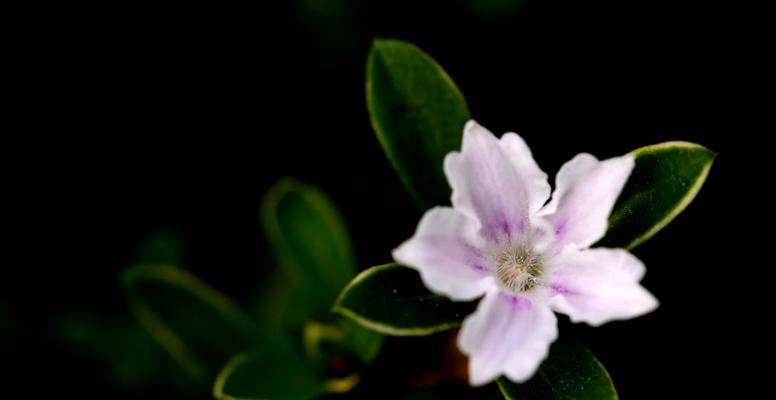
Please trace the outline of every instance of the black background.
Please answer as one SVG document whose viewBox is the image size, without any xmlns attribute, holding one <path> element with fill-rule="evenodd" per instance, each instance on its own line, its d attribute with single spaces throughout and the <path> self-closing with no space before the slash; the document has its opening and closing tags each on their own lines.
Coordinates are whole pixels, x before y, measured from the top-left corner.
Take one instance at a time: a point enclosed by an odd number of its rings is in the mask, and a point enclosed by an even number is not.
<svg viewBox="0 0 776 400">
<path fill-rule="evenodd" d="M 745 159 L 738 149 L 756 141 L 763 130 L 750 125 L 749 115 L 758 111 L 747 91 L 757 88 L 749 21 L 729 4 L 695 1 L 645 2 L 547 0 L 520 2 L 487 12 L 472 1 L 425 2 L 409 1 L 295 1 L 249 7 L 178 6 L 42 9 L 32 11 L 11 38 L 19 53 L 10 61 L 20 69 L 13 79 L 21 88 L 10 111 L 20 117 L 7 161 L 27 149 L 8 171 L 24 200 L 10 211 L 23 225 L 13 236 L 21 241 L 21 261 L 4 266 L 2 297 L 15 321 L 7 342 L 16 387 L 34 387 L 37 394 L 81 393 L 82 398 L 127 398 L 101 382 L 101 366 L 51 343 L 47 321 L 66 310 L 89 309 L 118 315 L 126 312 L 115 281 L 145 234 L 161 226 L 180 233 L 189 247 L 188 265 L 196 274 L 240 300 L 247 299 L 263 277 L 269 260 L 260 227 L 258 206 L 265 191 L 280 177 L 291 175 L 323 188 L 341 209 L 353 236 L 360 264 L 365 267 L 390 260 L 390 250 L 413 232 L 419 216 L 385 158 L 368 122 L 363 89 L 365 61 L 372 37 L 392 37 L 414 42 L 439 61 L 459 84 L 476 119 L 494 132 L 515 131 L 525 137 L 540 165 L 552 175 L 563 162 L 582 150 L 607 158 L 643 145 L 669 140 L 697 141 L 719 153 L 704 190 L 682 216 L 635 252 L 649 266 L 644 284 L 661 300 L 661 308 L 646 317 L 596 328 L 563 326 L 582 338 L 608 367 L 623 399 L 741 394 L 749 389 L 751 367 L 743 359 L 750 332 L 761 331 L 750 304 L 759 302 L 759 291 L 749 284 L 755 267 L 744 262 L 746 228 L 738 215 L 757 194 L 740 168 Z"/>
</svg>

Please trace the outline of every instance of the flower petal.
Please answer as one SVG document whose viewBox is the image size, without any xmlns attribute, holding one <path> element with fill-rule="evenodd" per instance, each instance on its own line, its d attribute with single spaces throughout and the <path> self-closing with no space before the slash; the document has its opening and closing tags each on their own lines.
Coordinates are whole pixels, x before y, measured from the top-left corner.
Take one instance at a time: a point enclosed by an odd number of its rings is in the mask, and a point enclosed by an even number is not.
<svg viewBox="0 0 776 400">
<path fill-rule="evenodd" d="M 419 224 L 415 235 L 394 250 L 393 256 L 396 261 L 419 271 L 426 287 L 435 292 L 457 300 L 471 300 L 480 296 L 493 284 L 493 279 L 486 269 L 486 259 L 479 250 L 482 246 L 481 239 L 477 233 L 479 225 L 476 221 L 449 207 L 435 207 L 426 212 Z"/>
<path fill-rule="evenodd" d="M 550 345 L 557 337 L 557 320 L 551 309 L 545 304 L 520 296 L 515 296 L 502 291 L 498 288 L 492 288 L 486 295 L 475 312 L 465 319 L 458 340 L 459 347 L 463 353 L 469 356 L 469 375 L 471 385 L 483 385 L 502 375 L 515 382 L 524 382 L 534 374 L 543 360 L 547 357 Z"/>
<path fill-rule="evenodd" d="M 634 156 L 628 155 L 599 161 L 592 155 L 584 153 L 578 155 L 561 167 L 556 179 L 556 188 L 551 201 L 540 211 L 554 225 L 556 235 L 560 243 L 574 243 L 581 248 L 587 248 L 604 236 L 608 225 L 608 218 L 615 203 L 634 166 Z"/>
<path fill-rule="evenodd" d="M 530 188 L 523 173 L 517 169 L 515 164 L 506 153 L 505 147 L 514 147 L 514 139 L 509 139 L 511 146 L 503 146 L 488 130 L 471 120 L 465 125 L 463 138 L 462 151 L 448 154 L 444 162 L 444 171 L 453 190 L 451 200 L 454 208 L 479 220 L 481 224 L 481 234 L 490 241 L 499 241 L 521 232 L 527 227 L 531 199 Z"/>
<path fill-rule="evenodd" d="M 572 322 L 585 322 L 594 327 L 613 320 L 630 319 L 651 312 L 659 305 L 655 297 L 638 283 L 646 272 L 643 263 L 630 253 L 622 249 L 599 248 L 583 250 L 567 247 L 551 261 L 550 274 L 547 286 L 551 296 L 550 305 L 556 311 L 568 315 Z"/>
<path fill-rule="evenodd" d="M 527 189 L 529 200 L 529 210 L 532 215 L 537 212 L 546 203 L 550 196 L 551 188 L 549 183 L 547 174 L 541 170 L 532 155 L 531 151 L 523 139 L 517 134 L 512 132 L 508 132 L 501 137 L 500 144 L 504 151 L 523 179 Z"/>
</svg>

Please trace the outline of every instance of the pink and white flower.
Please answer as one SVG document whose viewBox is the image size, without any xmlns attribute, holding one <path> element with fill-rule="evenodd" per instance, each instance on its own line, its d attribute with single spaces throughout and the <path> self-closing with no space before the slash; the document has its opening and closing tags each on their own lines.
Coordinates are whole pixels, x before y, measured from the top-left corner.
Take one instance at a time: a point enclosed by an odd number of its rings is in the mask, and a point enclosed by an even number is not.
<svg viewBox="0 0 776 400">
<path fill-rule="evenodd" d="M 560 168 L 552 198 L 548 203 L 551 189 L 545 173 L 538 167 L 526 143 L 516 133 L 507 133 L 499 139 L 474 121 L 469 121 L 464 128 L 462 151 L 447 154 L 443 169 L 452 188 L 452 207 L 435 207 L 426 212 L 413 236 L 393 252 L 396 261 L 419 271 L 425 285 L 434 292 L 461 301 L 482 297 L 475 312 L 465 319 L 457 345 L 469 358 L 470 384 L 483 385 L 503 375 L 518 383 L 530 378 L 547 355 L 551 344 L 557 338 L 557 322 L 554 312 L 566 314 L 573 321 L 597 326 L 609 321 L 633 318 L 654 310 L 659 302 L 639 284 L 646 267 L 625 249 L 589 248 L 606 233 L 608 217 L 634 165 L 634 157 L 629 155 L 601 161 L 589 154 L 579 154 Z"/>
</svg>

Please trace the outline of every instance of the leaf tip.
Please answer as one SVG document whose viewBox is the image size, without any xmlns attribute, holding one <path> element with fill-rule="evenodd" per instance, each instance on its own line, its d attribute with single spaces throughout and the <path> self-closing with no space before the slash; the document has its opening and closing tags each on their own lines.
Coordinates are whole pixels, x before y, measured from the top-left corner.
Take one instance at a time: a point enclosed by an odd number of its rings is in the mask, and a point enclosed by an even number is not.
<svg viewBox="0 0 776 400">
<path fill-rule="evenodd" d="M 381 49 L 392 46 L 399 45 L 410 45 L 409 43 L 396 39 L 391 38 L 375 37 L 372 41 L 372 49 Z"/>
<path fill-rule="evenodd" d="M 653 153 L 678 149 L 683 149 L 703 152 L 703 155 L 713 160 L 717 156 L 717 152 L 714 151 L 700 144 L 686 141 L 669 141 L 660 143 L 642 147 L 633 151 L 631 154 L 638 156 L 647 153 Z"/>
</svg>

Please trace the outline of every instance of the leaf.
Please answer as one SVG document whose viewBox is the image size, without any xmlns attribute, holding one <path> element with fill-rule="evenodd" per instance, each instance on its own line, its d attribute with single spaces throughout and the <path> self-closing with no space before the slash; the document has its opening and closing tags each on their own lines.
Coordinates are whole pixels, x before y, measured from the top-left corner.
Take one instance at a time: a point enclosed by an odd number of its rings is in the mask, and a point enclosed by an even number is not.
<svg viewBox="0 0 776 400">
<path fill-rule="evenodd" d="M 650 238 L 675 218 L 695 197 L 705 181 L 716 154 L 703 146 L 686 142 L 667 142 L 637 149 L 631 153 L 636 157 L 636 165 L 617 202 L 609 219 L 609 228 L 605 237 L 599 242 L 597 246 L 633 248 Z"/>
<path fill-rule="evenodd" d="M 412 269 L 393 263 L 371 268 L 361 273 L 343 290 L 334 307 L 334 311 L 350 318 L 368 328 L 388 335 L 425 335 L 457 327 L 466 316 L 475 310 L 476 302 L 455 302 L 431 292 L 424 286 L 418 273 Z"/>
<path fill-rule="evenodd" d="M 448 152 L 460 149 L 464 126 L 470 115 L 464 97 L 446 72 L 430 57 L 414 45 L 396 40 L 374 40 L 367 62 L 366 95 L 368 108 L 373 128 L 388 158 L 400 176 L 405 187 L 423 209 L 436 205 L 449 203 L 450 189 L 443 173 L 443 159 Z"/>
<path fill-rule="evenodd" d="M 131 310 L 140 323 L 181 367 L 193 378 L 205 383 L 214 377 L 215 372 L 229 357 L 252 346 L 263 338 L 261 330 L 227 297 L 188 272 L 172 266 L 148 264 L 132 267 L 123 273 L 123 284 L 126 289 Z"/>
<path fill-rule="evenodd" d="M 330 312 L 330 307 L 339 292 L 356 272 L 354 255 L 346 228 L 337 210 L 325 195 L 315 188 L 287 178 L 277 183 L 269 192 L 263 203 L 263 217 L 266 235 L 280 268 L 291 281 L 286 293 L 290 314 L 301 320 L 326 317 Z"/>
<path fill-rule="evenodd" d="M 332 318 L 331 307 L 339 292 L 356 273 L 355 258 L 345 224 L 335 207 L 325 195 L 314 187 L 287 178 L 282 180 L 271 189 L 264 202 L 263 211 L 266 233 L 281 269 L 293 281 L 283 280 L 282 276 L 276 277 L 269 288 L 272 302 L 269 307 L 283 310 L 281 317 L 285 318 L 286 325 L 296 323 L 304 325 L 305 347 L 313 360 L 327 364 L 328 358 L 318 353 L 321 343 L 330 342 L 365 364 L 374 359 L 382 345 L 383 337 L 354 323 L 346 318 Z"/>
<path fill-rule="evenodd" d="M 127 318 L 117 318 L 106 315 L 80 313 L 62 316 L 55 321 L 52 330 L 63 345 L 78 352 L 79 356 L 93 359 L 101 364 L 105 380 L 125 389 L 140 386 L 146 386 L 161 381 L 165 364 L 168 359 L 150 335 L 134 320 Z"/>
<path fill-rule="evenodd" d="M 145 398 L 152 386 L 156 392 L 161 390 L 168 398 L 172 395 L 177 399 L 196 399 L 201 397 L 202 390 L 210 386 L 203 382 L 194 380 L 175 364 L 149 333 L 135 320 L 128 316 L 114 316 L 110 314 L 79 311 L 57 316 L 52 322 L 50 332 L 55 336 L 56 342 L 76 355 L 80 359 L 86 360 L 99 367 L 98 375 L 89 378 L 108 385 L 113 390 L 130 398 Z"/>
<path fill-rule="evenodd" d="M 215 381 L 213 392 L 215 398 L 221 400 L 278 399 L 303 399 L 312 398 L 325 392 L 325 383 L 300 355 L 296 354 L 284 344 L 278 343 L 272 346 L 264 346 L 260 349 L 242 353 L 233 357 L 219 373 Z"/>
<path fill-rule="evenodd" d="M 377 357 L 384 341 L 384 336 L 362 326 L 348 318 L 339 317 L 338 324 L 344 333 L 345 340 L 341 343 L 347 352 L 353 355 L 364 365 L 368 364 Z"/>
<path fill-rule="evenodd" d="M 307 321 L 304 326 L 304 342 L 307 355 L 313 362 L 327 366 L 333 360 L 339 357 L 343 352 L 353 356 L 362 364 L 366 365 L 375 359 L 381 348 L 384 340 L 383 336 L 362 326 L 347 318 L 339 316 L 331 324 L 318 321 Z"/>
<path fill-rule="evenodd" d="M 271 399 L 303 399 L 312 398 L 327 393 L 343 393 L 349 391 L 358 383 L 360 378 L 357 373 L 344 376 L 330 376 L 320 369 L 320 364 L 326 366 L 329 361 L 341 355 L 341 346 L 354 338 L 351 333 L 337 325 L 329 325 L 310 320 L 305 326 L 304 334 L 306 351 L 302 351 L 295 346 L 295 341 L 288 336 L 275 336 L 253 349 L 235 356 L 224 367 L 216 378 L 213 393 L 216 398 L 226 400 Z M 377 350 L 382 342 L 382 336 L 367 332 L 379 339 Z"/>
<path fill-rule="evenodd" d="M 584 345 L 575 340 L 561 338 L 552 345 L 548 358 L 543 362 L 535 376 L 524 384 L 516 384 L 503 377 L 497 381 L 502 393 L 507 400 L 617 400 L 618 396 L 611 379 L 604 367 Z"/>
</svg>

